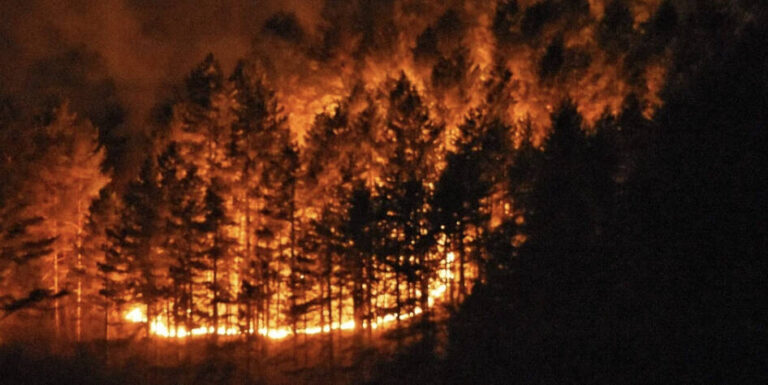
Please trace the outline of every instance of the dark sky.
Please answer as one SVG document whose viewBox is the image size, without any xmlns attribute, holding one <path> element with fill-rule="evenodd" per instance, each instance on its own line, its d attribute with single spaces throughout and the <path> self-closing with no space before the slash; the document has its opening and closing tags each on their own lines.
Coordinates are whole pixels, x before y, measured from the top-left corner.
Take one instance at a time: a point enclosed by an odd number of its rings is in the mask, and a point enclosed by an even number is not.
<svg viewBox="0 0 768 385">
<path fill-rule="evenodd" d="M 109 92 L 107 83 L 114 82 L 116 97 L 131 108 L 132 115 L 148 111 L 163 86 L 175 83 L 209 52 L 213 52 L 226 68 L 232 67 L 237 59 L 248 54 L 267 17 L 282 9 L 291 9 L 302 22 L 310 23 L 317 11 L 303 1 L 258 1 L 214 0 L 183 1 L 117 0 L 90 1 L 84 0 L 5 0 L 0 3 L 0 48 L 3 54 L 0 60 L 0 88 L 17 96 L 35 94 L 44 89 L 66 90 L 70 97 L 96 102 L 89 94 L 99 94 L 101 99 Z"/>
</svg>

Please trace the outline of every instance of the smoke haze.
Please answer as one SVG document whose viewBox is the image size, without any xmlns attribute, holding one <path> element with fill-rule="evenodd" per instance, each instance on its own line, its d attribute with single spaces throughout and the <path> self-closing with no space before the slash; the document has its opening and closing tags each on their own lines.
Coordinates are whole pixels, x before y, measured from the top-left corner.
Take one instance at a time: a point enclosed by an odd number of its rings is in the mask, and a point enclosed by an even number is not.
<svg viewBox="0 0 768 385">
<path fill-rule="evenodd" d="M 605 111 L 615 112 L 629 93 L 637 94 L 652 108 L 665 75 L 664 33 L 652 20 L 659 0 L 633 1 L 468 1 L 425 2 L 412 0 L 302 1 L 209 0 L 193 1 L 106 0 L 100 1 L 9 0 L 0 4 L 0 46 L 5 54 L 0 60 L 0 91 L 25 106 L 44 108 L 68 98 L 73 109 L 92 120 L 102 131 L 102 141 L 126 136 L 136 141 L 134 133 L 146 132 L 154 106 L 170 97 L 192 67 L 211 52 L 229 74 L 240 57 L 260 63 L 284 107 L 293 130 L 302 134 L 316 115 L 350 94 L 356 85 L 371 89 L 404 71 L 429 98 L 432 107 L 449 126 L 454 125 L 483 98 L 483 88 L 491 72 L 502 66 L 512 72 L 510 118 L 546 122 L 552 107 L 566 97 L 573 98 L 588 121 L 594 121 Z M 669 19 L 657 24 L 668 27 Z"/>
</svg>

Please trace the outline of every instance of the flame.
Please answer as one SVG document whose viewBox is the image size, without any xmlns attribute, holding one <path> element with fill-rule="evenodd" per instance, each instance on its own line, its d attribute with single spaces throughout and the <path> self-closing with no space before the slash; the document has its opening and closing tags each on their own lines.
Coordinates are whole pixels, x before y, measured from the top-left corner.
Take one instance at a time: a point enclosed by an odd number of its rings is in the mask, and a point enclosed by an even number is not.
<svg viewBox="0 0 768 385">
<path fill-rule="evenodd" d="M 384 18 L 391 18 L 394 24 L 382 23 L 396 32 L 396 38 L 368 51 L 358 49 L 359 37 L 342 34 L 326 59 L 284 46 L 279 50 L 271 50 L 266 41 L 256 44 L 265 57 L 254 57 L 269 86 L 273 87 L 282 110 L 300 144 L 318 114 L 330 111 L 334 106 L 349 103 L 349 120 L 354 121 L 367 103 L 386 105 L 387 86 L 402 74 L 406 76 L 430 110 L 431 119 L 445 125 L 448 151 L 469 112 L 484 105 L 487 100 L 499 100 L 488 112 L 510 124 L 530 124 L 533 144 L 538 144 L 545 138 L 552 113 L 564 98 L 573 100 L 587 125 L 592 125 L 607 113 L 618 114 L 627 95 L 636 94 L 647 102 L 646 116 L 661 103 L 659 95 L 665 80 L 665 67 L 662 58 L 645 66 L 643 84 L 635 84 L 637 79 L 628 79 L 625 73 L 626 52 L 608 53 L 595 35 L 608 3 L 604 0 L 589 0 L 588 19 L 578 15 L 560 15 L 547 22 L 535 36 L 500 37 L 494 28 L 498 2 L 465 2 L 464 7 L 436 4 L 415 12 L 411 7 L 396 4 Z M 164 337 L 184 337 L 214 334 L 228 336 L 256 334 L 272 339 L 281 339 L 298 334 L 312 335 L 338 330 L 353 330 L 366 325 L 356 325 L 351 315 L 351 298 L 333 300 L 342 310 L 341 319 L 329 325 L 313 319 L 301 329 L 285 326 L 284 304 L 278 303 L 272 326 L 248 330 L 232 318 L 223 320 L 225 325 L 217 328 L 208 325 L 192 328 L 174 325 L 169 316 L 148 317 L 142 306 L 133 307 L 122 317 L 132 323 L 148 323 L 151 334 Z M 414 49 L 417 39 L 429 27 L 435 27 L 439 19 L 450 8 L 455 8 L 464 24 L 460 37 L 440 37 L 437 53 L 430 53 L 427 59 L 415 57 Z M 457 276 L 456 255 L 441 244 L 440 253 L 445 253 L 429 289 L 427 306 L 433 307 L 448 297 L 454 298 Z M 451 86 L 436 85 L 432 77 L 437 59 L 452 57 L 454 50 L 467 60 L 467 69 L 462 69 Z M 642 0 L 630 6 L 636 32 L 641 32 L 641 24 L 653 16 L 660 0 Z M 568 62 L 552 74 L 542 75 L 541 64 L 548 47 L 558 47 Z M 402 314 L 385 314 L 371 321 L 369 326 L 374 329 L 421 314 L 425 310 L 415 306 L 411 312 Z M 509 71 L 509 81 L 503 84 L 493 99 L 487 96 L 498 69 Z M 242 260 L 236 256 L 233 267 L 225 278 L 234 289 L 239 285 Z M 521 12 L 541 2 L 534 0 L 518 0 Z M 379 295 L 376 303 L 393 303 L 392 295 Z M 303 217 L 312 218 L 317 208 L 309 204 Z M 221 98 L 221 111 L 230 111 L 226 98 Z M 514 241 L 517 246 L 525 241 L 525 235 L 516 235 Z M 245 232 L 232 234 L 245 243 Z M 340 12 L 338 22 L 348 22 Z M 373 166 L 371 172 L 374 181 L 377 169 Z M 246 220 L 241 217 L 239 230 Z M 393 286 L 384 280 L 389 290 Z"/>
<path fill-rule="evenodd" d="M 140 323 L 147 322 L 146 314 L 143 309 L 137 306 L 132 309 L 125 314 L 125 320 L 135 323 Z"/>
<path fill-rule="evenodd" d="M 136 324 L 149 322 L 149 330 L 151 335 L 166 338 L 181 338 L 201 336 L 216 334 L 220 336 L 237 336 L 245 334 L 257 334 L 273 340 L 280 340 L 295 335 L 315 335 L 337 330 L 348 331 L 354 330 L 359 327 L 354 320 L 344 320 L 322 325 L 316 325 L 299 328 L 294 331 L 291 327 L 285 326 L 244 330 L 235 326 L 221 326 L 216 329 L 212 326 L 202 326 L 190 329 L 183 326 L 172 326 L 167 317 L 159 316 L 148 321 L 144 305 L 135 305 L 123 314 L 123 320 Z M 453 266 L 456 259 L 454 252 L 448 252 L 443 262 L 443 267 L 437 271 L 438 280 L 431 283 L 428 298 L 428 306 L 432 307 L 444 300 L 448 293 L 448 282 L 454 280 Z M 391 313 L 376 318 L 369 326 L 374 330 L 383 328 L 397 321 L 398 313 Z M 399 314 L 399 320 L 404 321 L 419 315 L 423 313 L 423 309 L 417 305 L 412 311 Z"/>
</svg>

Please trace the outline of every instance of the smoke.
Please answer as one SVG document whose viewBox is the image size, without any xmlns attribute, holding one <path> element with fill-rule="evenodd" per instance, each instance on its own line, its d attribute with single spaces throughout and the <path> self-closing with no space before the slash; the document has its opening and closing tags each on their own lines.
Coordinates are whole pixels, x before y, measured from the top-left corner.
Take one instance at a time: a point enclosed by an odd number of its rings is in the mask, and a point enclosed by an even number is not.
<svg viewBox="0 0 768 385">
<path fill-rule="evenodd" d="M 44 88 L 61 80 L 44 73 L 51 70 L 65 77 L 68 72 L 85 72 L 87 76 L 60 85 L 62 94 L 76 100 L 91 92 L 86 86 L 94 81 L 108 80 L 114 83 L 116 96 L 126 108 L 131 119 L 138 119 L 147 113 L 163 89 L 177 83 L 206 52 L 213 52 L 222 63 L 233 66 L 236 59 L 247 54 L 250 45 L 269 9 L 257 8 L 253 2 L 213 1 L 201 1 L 178 3 L 139 0 L 71 1 L 25 1 L 9 0 L 0 5 L 3 39 L 10 48 L 10 55 L 5 55 L 0 63 L 5 91 L 24 94 L 48 91 L 25 88 L 30 82 Z"/>
<path fill-rule="evenodd" d="M 24 105 L 44 105 L 67 97 L 73 109 L 99 126 L 105 139 L 131 137 L 147 131 L 153 107 L 171 95 L 187 73 L 211 51 L 228 73 L 240 58 L 249 58 L 262 66 L 289 116 L 291 126 L 300 134 L 310 125 L 314 117 L 361 86 L 371 90 L 403 71 L 427 97 L 438 118 L 455 127 L 469 110 L 484 100 L 484 86 L 496 67 L 503 66 L 512 71 L 510 120 L 527 118 L 545 123 L 553 105 L 568 96 L 581 106 L 587 121 L 593 121 L 605 111 L 615 111 L 630 91 L 653 101 L 664 77 L 663 48 L 652 46 L 665 38 L 661 30 L 651 42 L 645 40 L 659 0 L 580 0 L 515 0 L 483 1 L 461 0 L 323 0 L 208 0 L 184 1 L 123 0 L 7 0 L 0 3 L 0 92 Z M 127 154 L 114 153 L 109 155 L 116 163 Z"/>
</svg>

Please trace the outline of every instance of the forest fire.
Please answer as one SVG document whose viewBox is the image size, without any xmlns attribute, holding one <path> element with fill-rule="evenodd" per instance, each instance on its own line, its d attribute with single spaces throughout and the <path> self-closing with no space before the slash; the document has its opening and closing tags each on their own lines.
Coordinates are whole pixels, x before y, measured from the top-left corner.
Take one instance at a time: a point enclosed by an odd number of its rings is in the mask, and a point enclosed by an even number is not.
<svg viewBox="0 0 768 385">
<path fill-rule="evenodd" d="M 296 329 L 295 331 L 288 327 L 274 328 L 259 328 L 258 331 L 251 329 L 245 331 L 235 327 L 221 327 L 215 332 L 212 326 L 203 326 L 195 328 L 188 332 L 184 326 L 173 328 L 167 320 L 160 316 L 150 321 L 150 331 L 152 335 L 169 338 L 185 338 L 191 336 L 202 336 L 216 334 L 223 336 L 235 336 L 257 333 L 262 336 L 278 340 L 293 335 L 300 335 L 304 334 L 311 335 L 330 332 L 336 330 L 354 330 L 357 326 L 354 320 L 348 320 L 341 323 L 326 324 L 321 326 L 314 326 Z M 141 306 L 137 306 L 125 314 L 125 320 L 134 323 L 144 323 L 148 321 L 146 315 Z M 378 318 L 371 324 L 371 328 L 375 330 L 397 320 L 397 315 L 389 314 Z M 406 320 L 422 313 L 421 308 L 415 307 L 412 312 L 400 315 L 400 320 Z M 444 286 L 434 290 L 439 294 L 443 294 Z"/>
<path fill-rule="evenodd" d="M 765 368 L 742 358 L 763 351 L 764 332 L 757 292 L 764 292 L 766 225 L 751 216 L 766 204 L 767 93 L 768 7 L 756 0 L 175 0 L 0 0 L 0 384 L 153 384 L 359 384 L 573 383 L 700 382 L 754 382 L 739 377 L 698 375 L 717 365 Z"/>
<path fill-rule="evenodd" d="M 156 61 L 92 43 L 96 58 L 76 49 L 31 66 L 45 73 L 51 65 L 66 73 L 82 65 L 82 88 L 42 87 L 60 101 L 40 115 L 34 107 L 12 111 L 17 104 L 7 103 L 10 118 L 0 115 L 4 136 L 3 165 L 11 176 L 1 196 L 28 231 L 31 263 L 14 266 L 14 274 L 31 277 L 53 302 L 49 327 L 56 336 L 80 343 L 95 339 L 115 340 L 140 330 L 143 337 L 235 336 L 258 335 L 273 339 L 343 330 L 361 334 L 366 330 L 400 328 L 403 320 L 433 324 L 444 307 L 457 308 L 486 277 L 491 258 L 488 243 L 502 230 L 514 248 L 524 247 L 528 222 L 524 191 L 539 182 L 531 176 L 515 182 L 511 178 L 520 164 L 535 164 L 550 132 L 553 114 L 575 110 L 574 125 L 584 133 L 609 124 L 628 107 L 647 118 L 658 105 L 668 54 L 656 39 L 665 32 L 663 22 L 675 14 L 655 0 L 626 4 L 616 1 L 493 1 L 485 2 L 353 1 L 346 4 L 322 1 L 293 10 L 278 4 L 267 14 L 251 5 L 237 4 L 238 12 L 218 21 L 226 47 L 243 47 L 243 36 L 226 32 L 233 20 L 260 26 L 241 52 L 209 46 L 211 53 L 185 52 L 182 69 L 177 56 L 188 35 L 164 24 L 167 43 L 146 33 L 146 15 L 126 1 L 115 7 L 92 4 L 85 13 L 114 15 L 127 23 L 104 20 L 104 25 L 124 27 L 108 47 L 132 46 L 136 40 L 176 75 L 162 78 Z M 80 28 L 50 20 L 64 39 L 92 39 L 88 22 Z M 9 12 L 18 30 L 35 30 L 25 18 Z M 206 3 L 191 8 L 179 4 L 177 9 L 192 15 L 211 9 Z M 10 82 L 7 93 L 24 94 L 24 83 Z M 636 39 L 644 49 L 633 52 L 626 44 Z M 56 81 L 28 74 L 33 84 Z M 9 280 L 12 289 L 23 295 L 24 285 Z M 14 134 L 23 128 L 35 142 Z M 162 95 L 148 107 L 147 94 Z M 49 4 L 64 15 L 71 11 Z M 26 34 L 11 37 L 25 43 Z"/>
<path fill-rule="evenodd" d="M 313 335 L 337 330 L 350 331 L 363 327 L 376 330 L 390 326 L 398 320 L 405 321 L 423 313 L 421 307 L 415 306 L 409 313 L 393 314 L 387 314 L 375 317 L 369 326 L 367 321 L 359 326 L 354 319 L 338 321 L 328 324 L 319 324 L 293 329 L 288 326 L 266 328 L 262 327 L 257 330 L 252 328 L 246 329 L 234 326 L 220 326 L 217 330 L 212 326 L 199 326 L 188 331 L 185 326 L 173 325 L 167 317 L 160 315 L 148 321 L 145 309 L 140 305 L 135 305 L 123 314 L 123 318 L 130 323 L 139 324 L 149 323 L 149 330 L 152 335 L 167 338 L 182 338 L 217 334 L 221 336 L 238 336 L 252 334 L 257 334 L 271 339 L 278 340 L 297 335 Z M 450 286 L 455 286 L 455 256 L 454 252 L 448 252 L 442 261 L 437 280 L 430 284 L 428 307 L 431 308 L 448 300 L 447 295 Z M 340 309 L 340 314 L 352 314 L 352 309 Z"/>
</svg>

